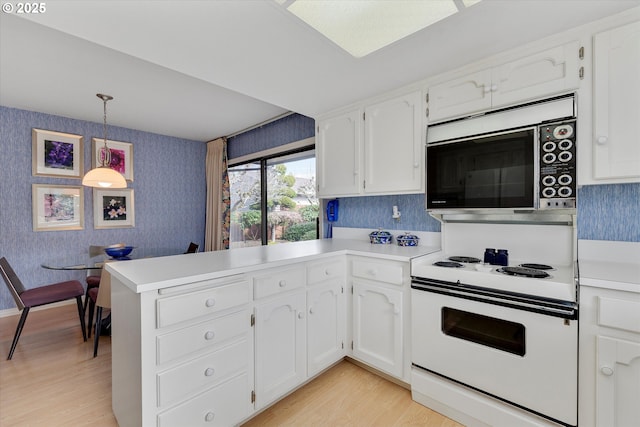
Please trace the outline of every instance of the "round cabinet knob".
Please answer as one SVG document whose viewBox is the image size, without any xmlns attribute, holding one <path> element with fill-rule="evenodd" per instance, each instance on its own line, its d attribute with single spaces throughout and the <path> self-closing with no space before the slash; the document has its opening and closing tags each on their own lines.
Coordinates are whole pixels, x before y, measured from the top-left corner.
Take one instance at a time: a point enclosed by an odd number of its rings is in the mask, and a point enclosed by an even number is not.
<svg viewBox="0 0 640 427">
<path fill-rule="evenodd" d="M 206 340 L 211 340 L 215 337 L 215 333 L 212 331 L 207 331 L 204 336 Z"/>
<path fill-rule="evenodd" d="M 214 375 L 215 371 L 213 368 L 207 368 L 204 373 L 205 375 L 205 376 L 209 377 Z"/>
<path fill-rule="evenodd" d="M 601 367 L 600 371 L 601 371 L 602 374 L 606 376 L 610 376 L 613 375 L 614 371 L 613 368 L 610 367 L 605 365 L 606 366 Z"/>
<path fill-rule="evenodd" d="M 215 416 L 216 415 L 212 412 L 208 412 L 205 416 L 205 420 L 206 422 L 210 422 L 214 420 Z"/>
<path fill-rule="evenodd" d="M 413 167 L 417 169 L 418 168 L 420 167 L 420 164 L 416 162 L 417 163 L 414 163 Z"/>
<path fill-rule="evenodd" d="M 598 136 L 596 140 L 597 144 L 600 145 L 604 145 L 608 142 L 608 138 L 605 136 Z"/>
<path fill-rule="evenodd" d="M 285 280 L 281 280 L 280 282 L 279 280 L 279 285 L 281 288 L 286 286 L 286 282 Z"/>
<path fill-rule="evenodd" d="M 376 276 L 377 272 L 375 271 L 377 270 L 372 269 L 368 270 L 368 274 L 372 276 Z"/>
<path fill-rule="evenodd" d="M 208 298 L 205 303 L 206 307 L 214 307 L 216 302 L 214 298 Z"/>
<path fill-rule="evenodd" d="M 491 87 L 491 91 L 493 92 L 497 91 L 498 87 L 498 85 L 496 84 L 492 84 Z"/>
<path fill-rule="evenodd" d="M 313 314 L 314 312 L 313 307 L 310 307 L 309 310 L 309 314 Z"/>
<path fill-rule="evenodd" d="M 299 312 L 298 314 L 298 318 L 301 319 L 305 318 L 304 317 L 304 313 L 303 312 Z"/>
<path fill-rule="evenodd" d="M 331 274 L 328 268 L 324 270 L 324 272 L 325 276 L 329 276 Z"/>
</svg>

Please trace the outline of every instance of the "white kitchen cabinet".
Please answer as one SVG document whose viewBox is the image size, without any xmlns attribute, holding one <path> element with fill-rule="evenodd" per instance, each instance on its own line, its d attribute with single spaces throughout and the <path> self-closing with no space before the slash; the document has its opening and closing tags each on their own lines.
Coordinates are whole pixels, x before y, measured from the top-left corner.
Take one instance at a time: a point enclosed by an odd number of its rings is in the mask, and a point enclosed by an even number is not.
<svg viewBox="0 0 640 427">
<path fill-rule="evenodd" d="M 358 359 L 397 378 L 401 378 L 403 374 L 403 320 L 403 295 L 401 289 L 393 289 L 388 287 L 354 279 L 353 286 L 353 356 Z"/>
<path fill-rule="evenodd" d="M 365 107 L 365 130 L 364 193 L 369 194 L 376 194 L 406 192 L 421 192 L 424 186 L 423 173 L 422 112 L 421 92 L 414 92 Z"/>
<path fill-rule="evenodd" d="M 280 295 L 263 303 L 257 304 L 255 308 L 255 393 L 256 409 L 259 409 L 279 398 L 300 384 L 306 379 L 306 295 L 303 289 L 297 291 Z"/>
<path fill-rule="evenodd" d="M 428 91 L 428 121 L 432 123 L 447 119 L 465 116 L 498 108 L 517 104 L 571 91 L 579 87 L 579 42 L 572 42 L 496 66 L 472 72 L 468 74 L 430 87 Z"/>
<path fill-rule="evenodd" d="M 587 427 L 630 427 L 637 426 L 640 419 L 640 292 L 631 292 L 585 286 L 581 286 L 580 298 L 581 304 L 580 351 L 580 425 Z"/>
<path fill-rule="evenodd" d="M 345 316 L 344 291 L 343 280 L 333 280 L 325 284 L 319 285 L 307 291 L 307 354 L 308 362 L 307 373 L 310 378 L 339 360 L 344 356 Z"/>
<path fill-rule="evenodd" d="M 318 196 L 325 198 L 333 197 L 383 194 L 400 194 L 421 193 L 424 188 L 424 167 L 421 92 L 415 91 L 403 95 L 395 96 L 384 101 L 368 104 L 345 113 L 320 120 L 317 129 L 317 166 Z"/>
<path fill-rule="evenodd" d="M 361 173 L 362 111 L 358 109 L 320 121 L 317 127 L 316 162 L 317 167 L 318 197 L 350 196 L 357 195 L 361 192 L 363 177 Z"/>
<path fill-rule="evenodd" d="M 597 180 L 619 179 L 615 182 L 640 182 L 640 144 L 637 139 L 640 134 L 640 21 L 597 34 L 594 38 L 593 127 L 593 178 Z"/>
<path fill-rule="evenodd" d="M 312 377 L 345 356 L 346 314 L 345 296 L 346 264 L 344 257 L 309 263 L 307 267 L 307 361 L 307 376 Z"/>
</svg>

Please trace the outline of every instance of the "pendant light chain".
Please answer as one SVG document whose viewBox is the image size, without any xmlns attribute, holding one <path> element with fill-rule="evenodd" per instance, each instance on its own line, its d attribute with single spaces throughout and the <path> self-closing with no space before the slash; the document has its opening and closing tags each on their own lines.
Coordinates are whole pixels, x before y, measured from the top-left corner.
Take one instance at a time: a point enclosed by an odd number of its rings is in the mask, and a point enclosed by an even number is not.
<svg viewBox="0 0 640 427">
<path fill-rule="evenodd" d="M 101 165 L 104 167 L 109 167 L 111 160 L 111 153 L 107 145 L 107 102 L 113 99 L 113 97 L 108 95 L 100 94 L 96 95 L 103 100 L 104 108 L 103 124 L 104 146 L 102 159 Z"/>
</svg>

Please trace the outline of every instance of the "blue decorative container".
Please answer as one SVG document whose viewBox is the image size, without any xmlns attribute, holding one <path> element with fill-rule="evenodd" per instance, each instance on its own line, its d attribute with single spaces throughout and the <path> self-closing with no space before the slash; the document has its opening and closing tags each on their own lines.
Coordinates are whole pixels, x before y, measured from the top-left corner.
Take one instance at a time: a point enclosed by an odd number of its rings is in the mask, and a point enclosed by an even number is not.
<svg viewBox="0 0 640 427">
<path fill-rule="evenodd" d="M 369 233 L 370 243 L 375 244 L 390 244 L 392 241 L 393 236 L 388 232 L 383 230 L 379 230 L 373 232 Z"/>
<path fill-rule="evenodd" d="M 396 240 L 398 246 L 417 246 L 419 242 L 419 238 L 417 236 L 409 234 L 409 232 L 405 232 L 405 234 L 397 237 Z"/>
<path fill-rule="evenodd" d="M 112 247 L 108 247 L 104 249 L 105 253 L 109 256 L 116 259 L 121 258 L 123 258 L 127 256 L 131 253 L 134 248 L 133 246 L 116 246 Z"/>
</svg>

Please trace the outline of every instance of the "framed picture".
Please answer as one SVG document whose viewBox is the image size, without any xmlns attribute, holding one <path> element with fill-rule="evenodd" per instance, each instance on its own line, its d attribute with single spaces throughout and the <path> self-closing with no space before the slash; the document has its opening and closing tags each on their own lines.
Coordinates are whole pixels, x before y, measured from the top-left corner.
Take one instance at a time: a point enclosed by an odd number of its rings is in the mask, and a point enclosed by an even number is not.
<svg viewBox="0 0 640 427">
<path fill-rule="evenodd" d="M 84 213 L 83 188 L 80 186 L 71 186 L 40 184 L 32 184 L 32 204 L 33 226 L 34 231 L 78 230 L 84 229 Z"/>
<path fill-rule="evenodd" d="M 111 228 L 126 228 L 135 226 L 134 199 L 134 194 L 133 189 L 120 189 L 116 190 L 94 189 L 93 192 L 94 214 L 94 228 L 98 229 Z"/>
<path fill-rule="evenodd" d="M 119 172 L 124 176 L 127 181 L 133 182 L 133 144 L 131 143 L 117 141 L 107 140 L 107 145 L 111 154 L 110 168 Z M 104 139 L 98 138 L 92 138 L 92 168 L 99 166 L 101 166 L 104 158 Z"/>
<path fill-rule="evenodd" d="M 34 175 L 74 178 L 80 178 L 84 172 L 83 167 L 83 136 L 38 129 L 33 128 L 32 131 L 32 174 Z"/>
</svg>

